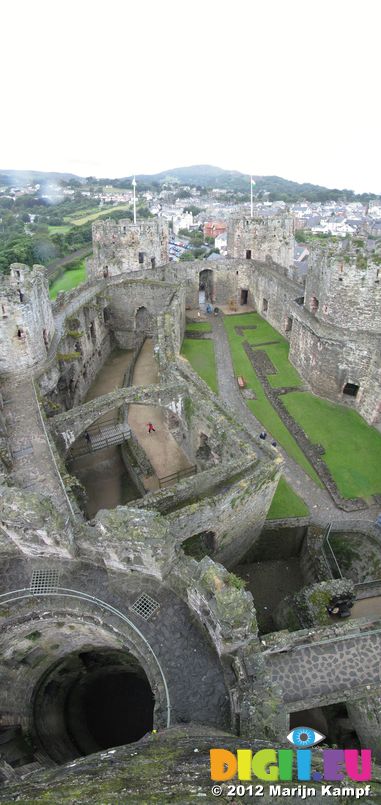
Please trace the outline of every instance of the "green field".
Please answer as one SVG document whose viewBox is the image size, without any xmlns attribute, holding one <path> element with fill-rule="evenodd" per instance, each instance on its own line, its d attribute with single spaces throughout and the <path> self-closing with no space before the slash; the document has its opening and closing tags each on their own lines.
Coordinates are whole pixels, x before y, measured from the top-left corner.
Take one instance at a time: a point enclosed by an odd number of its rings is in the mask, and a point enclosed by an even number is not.
<svg viewBox="0 0 381 805">
<path fill-rule="evenodd" d="M 282 476 L 279 481 L 274 497 L 267 515 L 267 520 L 295 517 L 304 517 L 309 515 L 309 509 L 301 498 L 293 490 Z"/>
<path fill-rule="evenodd" d="M 106 211 L 103 208 L 91 210 L 87 213 L 83 214 L 83 213 L 78 216 L 69 216 L 64 219 L 68 224 L 79 226 L 96 219 L 100 217 L 106 217 L 110 215 L 110 212 L 121 210 L 130 210 L 130 204 L 125 204 L 121 205 L 110 206 Z"/>
<path fill-rule="evenodd" d="M 333 477 L 342 496 L 346 498 L 367 497 L 381 492 L 381 434 L 365 423 L 358 413 L 346 407 L 323 400 L 307 392 L 297 391 L 282 396 L 282 401 L 289 412 L 306 433 L 312 443 L 322 445 L 326 451 L 323 457 Z M 244 377 L 249 387 L 255 391 L 258 399 L 247 401 L 248 406 L 263 425 L 295 460 L 316 480 L 317 476 L 295 441 L 267 399 L 253 368 L 242 347 L 242 342 L 246 340 L 253 346 L 265 350 L 277 371 L 276 375 L 268 375 L 268 379 L 273 387 L 302 385 L 298 374 L 288 361 L 288 342 L 256 313 L 223 317 L 228 336 L 235 373 Z M 237 335 L 234 327 L 256 324 L 257 329 L 244 331 L 244 336 Z M 260 346 L 260 342 L 274 340 L 276 344 Z"/>
<path fill-rule="evenodd" d="M 83 259 L 66 268 L 65 272 L 56 280 L 52 284 L 49 290 L 50 297 L 53 301 L 60 291 L 67 291 L 86 281 L 86 271 L 85 260 Z"/>
<path fill-rule="evenodd" d="M 209 386 L 213 392 L 218 393 L 218 389 L 215 358 L 214 347 L 212 340 L 202 340 L 184 339 L 181 354 L 188 359 L 194 369 Z"/>
<path fill-rule="evenodd" d="M 296 371 L 288 362 L 288 343 L 265 321 L 256 313 L 231 315 L 224 317 L 224 324 L 228 336 L 235 374 L 244 377 L 248 387 L 255 392 L 257 399 L 247 401 L 248 407 L 265 428 L 296 462 L 300 464 L 313 480 L 321 486 L 320 480 L 294 439 L 266 397 L 254 370 L 242 346 L 242 342 L 246 340 L 253 346 L 257 343 L 270 340 L 278 340 L 279 344 L 259 348 L 265 349 L 280 374 L 270 376 L 272 385 L 277 386 L 290 385 L 300 385 L 301 381 Z M 235 326 L 256 325 L 257 330 L 246 330 L 243 337 L 235 333 Z"/>
<path fill-rule="evenodd" d="M 67 233 L 71 228 L 71 226 L 67 224 L 61 224 L 63 225 L 49 226 L 48 225 L 49 235 L 58 234 L 67 234 Z"/>
<path fill-rule="evenodd" d="M 185 329 L 188 331 L 193 331 L 204 332 L 208 333 L 212 332 L 212 328 L 210 323 L 208 322 L 188 322 L 190 323 L 186 323 L 186 325 Z"/>
<path fill-rule="evenodd" d="M 368 497 L 373 494 L 381 493 L 381 434 L 365 422 L 356 411 L 324 400 L 306 392 L 298 392 L 285 395 L 283 401 L 288 410 L 309 436 L 313 443 L 321 444 L 325 450 L 323 458 L 336 482 L 341 495 L 346 498 L 352 498 L 357 496 Z"/>
</svg>

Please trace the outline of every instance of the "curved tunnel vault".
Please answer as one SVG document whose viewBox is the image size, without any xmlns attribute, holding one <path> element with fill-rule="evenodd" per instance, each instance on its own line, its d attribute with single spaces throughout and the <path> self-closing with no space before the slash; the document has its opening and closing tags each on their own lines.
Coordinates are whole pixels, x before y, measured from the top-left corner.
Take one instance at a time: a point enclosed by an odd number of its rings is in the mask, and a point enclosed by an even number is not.
<svg viewBox="0 0 381 805">
<path fill-rule="evenodd" d="M 133 655 L 127 651 L 107 648 L 97 648 L 68 654 L 47 671 L 36 687 L 33 704 L 33 727 L 36 741 L 52 760 L 59 763 L 79 755 L 85 755 L 113 746 L 121 745 L 138 740 L 153 727 L 154 698 L 149 681 L 142 667 Z"/>
</svg>

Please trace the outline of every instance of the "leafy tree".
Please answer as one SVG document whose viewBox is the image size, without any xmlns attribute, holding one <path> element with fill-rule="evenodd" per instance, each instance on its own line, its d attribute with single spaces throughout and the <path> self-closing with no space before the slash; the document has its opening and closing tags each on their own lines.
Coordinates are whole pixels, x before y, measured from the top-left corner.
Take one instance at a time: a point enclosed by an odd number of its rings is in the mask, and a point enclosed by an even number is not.
<svg viewBox="0 0 381 805">
<path fill-rule="evenodd" d="M 193 214 L 194 217 L 198 215 L 202 210 L 202 208 L 200 208 L 194 205 L 190 205 L 188 206 L 183 208 L 183 213 L 189 212 Z"/>
</svg>

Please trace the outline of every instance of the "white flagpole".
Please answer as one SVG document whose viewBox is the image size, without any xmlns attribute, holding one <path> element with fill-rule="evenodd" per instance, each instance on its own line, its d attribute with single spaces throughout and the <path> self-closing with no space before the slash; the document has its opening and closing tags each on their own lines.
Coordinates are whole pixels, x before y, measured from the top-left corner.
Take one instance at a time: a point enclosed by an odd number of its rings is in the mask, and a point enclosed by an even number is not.
<svg viewBox="0 0 381 805">
<path fill-rule="evenodd" d="M 136 183 L 135 175 L 132 182 L 133 192 L 133 210 L 134 220 L 134 224 L 136 224 L 136 197 L 135 193 Z"/>
<path fill-rule="evenodd" d="M 250 179 L 251 195 L 251 218 L 253 218 L 253 179 L 251 175 Z"/>
</svg>

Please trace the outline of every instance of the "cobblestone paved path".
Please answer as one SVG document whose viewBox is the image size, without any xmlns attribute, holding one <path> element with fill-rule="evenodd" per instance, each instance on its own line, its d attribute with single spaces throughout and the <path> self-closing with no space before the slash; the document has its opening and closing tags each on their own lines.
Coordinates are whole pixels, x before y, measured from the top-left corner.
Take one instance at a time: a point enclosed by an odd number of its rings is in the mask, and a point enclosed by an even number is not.
<svg viewBox="0 0 381 805">
<path fill-rule="evenodd" d="M 18 487 L 45 496 L 49 496 L 60 511 L 65 512 L 69 511 L 69 506 L 51 453 L 42 422 L 31 378 L 27 377 L 22 380 L 4 380 L 1 387 L 4 403 L 4 412 L 9 440 L 13 458 L 13 466 L 12 477 Z"/>
<path fill-rule="evenodd" d="M 381 632 L 373 631 L 369 634 L 359 634 L 342 638 L 334 637 L 329 641 L 315 645 L 296 646 L 284 653 L 265 654 L 267 667 L 272 683 L 282 690 L 284 702 L 296 702 L 341 691 L 347 691 L 372 685 L 380 685 Z"/>
<path fill-rule="evenodd" d="M 258 434 L 263 430 L 263 426 L 255 417 L 246 404 L 239 390 L 233 367 L 228 339 L 223 322 L 223 318 L 212 316 L 211 320 L 215 350 L 218 383 L 220 396 L 233 410 L 240 423 L 254 435 Z M 278 444 L 278 448 L 285 461 L 283 475 L 292 487 L 304 500 L 308 506 L 315 522 L 325 525 L 330 521 L 347 520 L 353 520 L 354 512 L 344 512 L 336 506 L 327 491 L 317 486 L 303 469 Z M 379 506 L 371 506 L 365 512 L 361 512 L 361 518 L 364 522 L 364 527 L 368 523 L 373 523 L 379 511 Z"/>
</svg>

